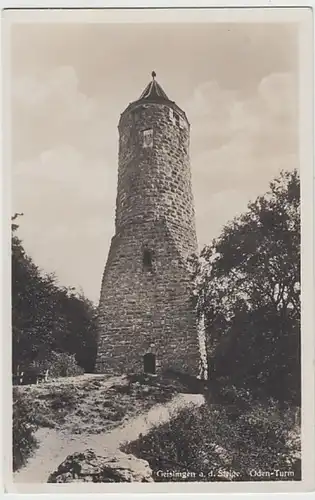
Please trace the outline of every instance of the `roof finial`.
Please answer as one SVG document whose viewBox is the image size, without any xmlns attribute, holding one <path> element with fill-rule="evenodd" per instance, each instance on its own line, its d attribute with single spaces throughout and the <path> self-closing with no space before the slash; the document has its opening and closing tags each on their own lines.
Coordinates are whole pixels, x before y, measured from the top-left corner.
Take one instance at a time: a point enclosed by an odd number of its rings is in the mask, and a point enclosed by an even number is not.
<svg viewBox="0 0 315 500">
<path fill-rule="evenodd" d="M 158 100 L 159 101 L 169 101 L 168 97 L 167 96 L 159 84 L 155 79 L 156 75 L 155 71 L 152 71 L 151 75 L 152 79 L 146 87 L 144 91 L 142 93 L 139 99 L 140 100 L 145 99 L 154 101 Z"/>
</svg>

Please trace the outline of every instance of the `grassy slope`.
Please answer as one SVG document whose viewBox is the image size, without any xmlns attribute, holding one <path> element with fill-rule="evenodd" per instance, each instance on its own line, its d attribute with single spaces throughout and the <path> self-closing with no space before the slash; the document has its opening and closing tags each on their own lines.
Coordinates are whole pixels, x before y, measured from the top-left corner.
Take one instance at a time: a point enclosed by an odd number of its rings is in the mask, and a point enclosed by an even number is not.
<svg viewBox="0 0 315 500">
<path fill-rule="evenodd" d="M 36 416 L 36 422 L 39 428 L 52 428 L 72 434 L 97 434 L 111 429 L 132 417 L 148 409 L 155 404 L 168 401 L 178 392 L 183 389 L 164 379 L 140 376 L 120 377 L 111 377 L 107 375 L 84 375 L 65 379 L 60 379 L 49 383 L 36 385 L 20 386 L 19 391 L 31 397 Z"/>
</svg>

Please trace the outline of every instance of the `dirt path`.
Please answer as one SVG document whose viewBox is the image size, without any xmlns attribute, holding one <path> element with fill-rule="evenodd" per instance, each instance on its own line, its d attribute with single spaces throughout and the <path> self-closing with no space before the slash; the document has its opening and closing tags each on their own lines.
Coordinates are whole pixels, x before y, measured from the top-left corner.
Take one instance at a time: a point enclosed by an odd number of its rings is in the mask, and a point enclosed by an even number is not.
<svg viewBox="0 0 315 500">
<path fill-rule="evenodd" d="M 179 394 L 166 404 L 159 404 L 154 406 L 147 412 L 131 419 L 125 423 L 110 431 L 102 434 L 94 435 L 67 435 L 60 431 L 43 429 L 40 429 L 36 434 L 40 444 L 36 454 L 32 457 L 24 468 L 14 474 L 14 483 L 46 483 L 48 477 L 68 455 L 80 450 L 93 449 L 96 453 L 101 454 L 107 449 L 113 450 L 117 449 L 123 444 L 137 439 L 140 434 L 147 434 L 153 426 L 162 424 L 167 422 L 182 409 L 192 404 L 196 406 L 202 405 L 204 401 L 203 395 L 197 394 Z"/>
</svg>

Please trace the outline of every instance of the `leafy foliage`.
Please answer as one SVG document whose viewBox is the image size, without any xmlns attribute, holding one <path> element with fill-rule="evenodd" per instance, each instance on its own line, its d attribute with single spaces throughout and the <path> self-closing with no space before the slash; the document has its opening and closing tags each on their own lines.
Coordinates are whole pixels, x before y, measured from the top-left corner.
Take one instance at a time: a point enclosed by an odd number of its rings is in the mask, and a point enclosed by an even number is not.
<svg viewBox="0 0 315 500">
<path fill-rule="evenodd" d="M 299 480 L 301 476 L 299 453 L 300 452 L 299 441 L 295 441 L 290 437 L 294 426 L 294 417 L 291 410 L 282 412 L 273 401 L 266 405 L 252 402 L 251 407 L 236 416 L 234 407 L 213 404 L 205 405 L 198 409 L 194 407 L 183 410 L 178 417 L 166 424 L 152 430 L 149 434 L 126 446 L 124 450 L 148 461 L 154 473 L 154 481 L 178 481 L 178 475 L 173 477 L 160 475 L 161 471 L 171 471 L 181 473 L 180 481 L 228 481 L 279 480 L 281 476 L 262 477 L 254 476 L 251 471 L 273 471 L 290 472 L 284 479 Z M 185 477 L 188 471 L 190 475 Z"/>
<path fill-rule="evenodd" d="M 37 441 L 34 434 L 37 429 L 36 418 L 31 398 L 24 394 L 22 395 L 15 387 L 13 390 L 13 470 L 15 471 L 24 465 L 37 446 Z"/>
<path fill-rule="evenodd" d="M 21 242 L 16 233 L 18 226 L 15 221 L 17 214 L 12 219 L 12 323 L 13 345 L 13 370 L 15 374 L 17 367 L 24 368 L 35 362 L 39 363 L 50 358 L 52 350 L 58 353 L 65 352 L 75 356 L 77 363 L 86 371 L 93 372 L 96 354 L 96 312 L 93 304 L 82 295 L 76 294 L 73 289 L 58 286 L 54 275 L 42 273 L 25 251 Z"/>
<path fill-rule="evenodd" d="M 49 369 L 49 376 L 53 378 L 75 376 L 83 374 L 84 372 L 83 368 L 78 365 L 74 355 L 66 352 L 57 352 L 53 351 L 49 353 L 47 358 L 38 362 L 33 362 L 30 367 L 34 366 L 39 372 L 43 372 Z"/>
<path fill-rule="evenodd" d="M 75 359 L 75 355 L 70 355 L 64 352 L 62 353 L 52 352 L 49 361 L 48 366 L 49 372 L 52 377 L 64 377 L 80 375 L 84 372 L 82 368 L 79 367 Z"/>
<path fill-rule="evenodd" d="M 219 238 L 203 249 L 199 258 L 194 261 L 196 285 L 195 299 L 199 315 L 204 314 L 209 355 L 209 366 L 210 378 L 225 377 L 226 381 L 239 386 L 243 386 L 258 394 L 263 394 L 275 397 L 279 400 L 299 404 L 300 384 L 300 186 L 298 172 L 284 172 L 270 184 L 270 191 L 248 205 L 248 211 L 225 226 Z"/>
</svg>

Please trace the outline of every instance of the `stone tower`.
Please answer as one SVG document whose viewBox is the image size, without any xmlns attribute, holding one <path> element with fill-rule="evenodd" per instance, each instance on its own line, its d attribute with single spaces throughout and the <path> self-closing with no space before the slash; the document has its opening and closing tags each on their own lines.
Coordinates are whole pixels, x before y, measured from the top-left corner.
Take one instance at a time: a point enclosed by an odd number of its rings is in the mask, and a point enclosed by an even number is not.
<svg viewBox="0 0 315 500">
<path fill-rule="evenodd" d="M 185 114 L 174 102 L 170 100 L 156 80 L 154 71 L 151 80 L 137 101 L 131 103 L 121 115 L 118 127 L 119 133 L 119 152 L 118 185 L 116 203 L 115 234 L 112 240 L 102 282 L 99 310 L 99 339 L 96 372 L 121 373 L 143 369 L 144 360 L 149 356 L 157 370 L 171 368 L 198 376 L 200 356 L 195 313 L 191 303 L 191 285 L 186 258 L 197 250 L 197 245 L 189 154 L 189 123 Z"/>
</svg>

